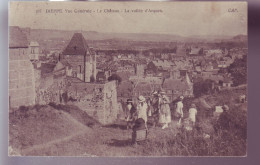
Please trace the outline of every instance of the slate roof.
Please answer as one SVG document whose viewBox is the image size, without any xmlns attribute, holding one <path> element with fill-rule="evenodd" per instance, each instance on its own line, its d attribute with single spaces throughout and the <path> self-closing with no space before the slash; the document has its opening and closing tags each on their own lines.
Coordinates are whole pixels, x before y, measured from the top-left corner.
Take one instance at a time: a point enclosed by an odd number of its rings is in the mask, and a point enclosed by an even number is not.
<svg viewBox="0 0 260 165">
<path fill-rule="evenodd" d="M 29 43 L 28 42 L 26 34 L 22 32 L 22 30 L 17 26 L 10 26 L 9 29 L 9 48 L 28 48 Z"/>
<path fill-rule="evenodd" d="M 90 52 L 89 48 L 85 39 L 83 35 L 81 34 L 83 33 L 74 33 L 74 34 L 66 48 L 64 50 L 62 54 L 65 55 L 84 55 L 87 53 L 85 52 Z"/>
</svg>

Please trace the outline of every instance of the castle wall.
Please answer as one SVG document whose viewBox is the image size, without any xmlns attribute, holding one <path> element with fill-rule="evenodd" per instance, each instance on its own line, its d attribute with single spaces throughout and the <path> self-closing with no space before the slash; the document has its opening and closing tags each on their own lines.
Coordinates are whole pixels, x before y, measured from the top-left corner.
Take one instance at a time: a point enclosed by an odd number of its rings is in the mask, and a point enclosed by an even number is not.
<svg viewBox="0 0 260 165">
<path fill-rule="evenodd" d="M 33 66 L 29 59 L 28 50 L 28 48 L 10 48 L 9 51 L 9 106 L 12 108 L 17 108 L 20 106 L 27 106 L 35 104 L 35 90 L 34 71 Z"/>
<path fill-rule="evenodd" d="M 103 84 L 85 83 L 84 82 L 76 83 L 72 83 L 70 87 L 68 89 L 68 97 L 73 99 L 74 100 L 73 104 L 77 106 L 81 109 L 85 111 L 91 116 L 98 121 L 103 124 L 108 124 L 112 123 L 117 119 L 118 109 L 117 100 L 116 89 L 116 85 L 115 81 L 114 81 Z"/>
<path fill-rule="evenodd" d="M 85 58 L 87 59 L 84 59 L 84 55 L 64 55 L 64 59 L 68 61 L 68 62 L 72 67 L 72 75 L 74 75 L 74 77 L 77 77 L 83 81 L 84 81 L 84 73 L 85 75 L 85 82 L 90 82 L 91 80 L 92 75 L 95 80 L 96 76 L 96 67 L 95 56 L 89 55 L 88 54 Z M 85 64 L 84 63 L 85 60 Z M 84 67 L 85 66 L 85 69 Z"/>
<path fill-rule="evenodd" d="M 53 76 L 49 76 L 47 77 L 41 78 L 38 80 L 40 84 L 39 85 L 36 89 L 36 104 L 40 104 L 45 105 L 43 104 L 48 104 L 51 102 L 58 104 L 66 102 L 65 101 L 62 95 L 64 95 L 66 91 L 66 84 L 65 77 L 53 78 Z"/>
<path fill-rule="evenodd" d="M 74 75 L 76 77 L 77 74 L 80 75 L 80 66 L 81 68 L 81 74 L 82 72 L 81 76 L 84 72 L 84 56 L 82 55 L 66 55 L 65 54 L 64 59 L 68 61 L 68 62 L 72 67 L 72 75 Z M 78 77 L 82 80 L 83 80 L 83 76 Z"/>
<path fill-rule="evenodd" d="M 116 81 L 109 81 L 111 82 L 107 82 L 104 87 L 104 113 L 105 117 L 104 119 L 106 123 L 112 123 L 117 119 L 117 115 L 119 114 L 117 99 Z"/>
</svg>

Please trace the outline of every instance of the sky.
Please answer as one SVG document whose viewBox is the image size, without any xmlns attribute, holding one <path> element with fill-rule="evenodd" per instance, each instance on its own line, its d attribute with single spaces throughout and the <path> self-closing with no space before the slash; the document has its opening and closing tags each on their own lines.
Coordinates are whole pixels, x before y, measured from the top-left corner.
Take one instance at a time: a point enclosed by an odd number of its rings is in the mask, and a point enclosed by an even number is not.
<svg viewBox="0 0 260 165">
<path fill-rule="evenodd" d="M 10 2 L 9 7 L 9 26 L 29 27 L 35 29 L 79 30 L 86 31 L 93 31 L 109 33 L 148 33 L 171 34 L 185 36 L 217 35 L 222 36 L 224 35 L 229 36 L 243 34 L 247 34 L 247 2 Z M 51 9 L 58 9 L 62 10 L 62 13 L 48 13 L 45 11 Z M 111 13 L 103 13 L 106 9 L 118 10 L 120 13 L 115 12 Z M 91 10 L 91 13 L 78 13 L 77 10 Z M 148 12 L 144 12 L 150 9 L 163 11 L 158 13 Z M 144 11 L 136 13 L 131 11 L 136 9 Z M 66 9 L 72 11 L 72 13 L 66 13 Z M 125 10 L 129 10 L 130 12 L 126 14 Z"/>
</svg>

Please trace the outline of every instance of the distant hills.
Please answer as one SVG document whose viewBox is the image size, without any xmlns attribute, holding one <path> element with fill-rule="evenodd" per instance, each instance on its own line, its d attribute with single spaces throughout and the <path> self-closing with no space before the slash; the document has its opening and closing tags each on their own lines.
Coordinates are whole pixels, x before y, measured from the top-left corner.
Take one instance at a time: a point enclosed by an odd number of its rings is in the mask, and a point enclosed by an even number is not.
<svg viewBox="0 0 260 165">
<path fill-rule="evenodd" d="M 82 32 L 87 41 L 88 40 L 119 40 L 140 41 L 165 42 L 199 42 L 206 41 L 227 40 L 239 40 L 241 41 L 247 39 L 247 35 L 227 36 L 216 36 L 212 35 L 202 36 L 194 36 L 186 37 L 178 35 L 166 34 L 159 34 L 137 33 L 104 33 L 93 31 L 71 31 L 61 30 L 39 29 L 30 29 L 30 31 L 28 36 L 29 40 L 36 40 L 36 42 L 39 38 L 42 40 L 56 40 L 56 39 L 66 41 L 71 39 L 72 35 L 76 32 Z M 28 32 L 28 28 L 24 28 L 25 32 L 27 30 Z"/>
</svg>

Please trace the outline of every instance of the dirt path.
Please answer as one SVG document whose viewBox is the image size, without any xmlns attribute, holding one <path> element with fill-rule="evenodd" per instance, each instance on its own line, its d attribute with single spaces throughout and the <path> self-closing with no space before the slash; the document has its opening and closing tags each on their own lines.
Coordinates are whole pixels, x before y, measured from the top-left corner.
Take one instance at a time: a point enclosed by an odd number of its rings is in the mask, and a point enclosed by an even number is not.
<svg viewBox="0 0 260 165">
<path fill-rule="evenodd" d="M 70 122 L 78 126 L 78 128 L 75 133 L 71 134 L 73 135 L 66 136 L 66 137 L 53 140 L 46 143 L 41 144 L 32 146 L 32 147 L 27 148 L 21 151 L 21 155 L 26 155 L 26 156 L 30 155 L 30 153 L 36 150 L 39 150 L 50 147 L 56 144 L 64 142 L 69 141 L 74 138 L 81 135 L 88 133 L 88 134 L 94 131 L 90 128 L 86 126 L 79 122 L 68 114 L 69 113 L 64 112 L 60 112 L 64 114 L 69 121 L 67 122 Z"/>
</svg>

